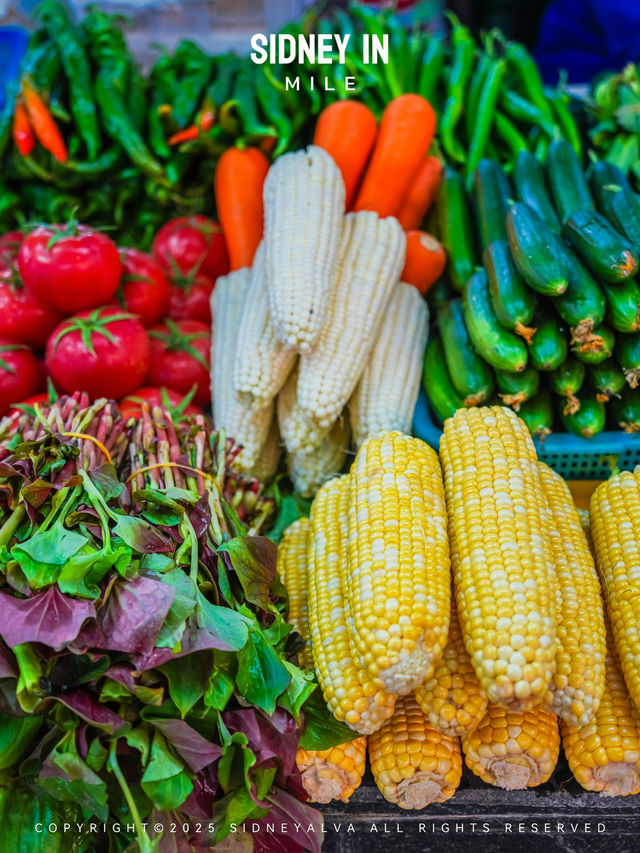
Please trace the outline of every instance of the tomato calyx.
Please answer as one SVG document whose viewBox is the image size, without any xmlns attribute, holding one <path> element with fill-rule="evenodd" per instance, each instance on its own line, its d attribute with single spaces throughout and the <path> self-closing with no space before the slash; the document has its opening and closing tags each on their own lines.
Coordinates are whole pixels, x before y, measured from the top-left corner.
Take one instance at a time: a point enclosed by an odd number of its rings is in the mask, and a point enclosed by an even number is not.
<svg viewBox="0 0 640 853">
<path fill-rule="evenodd" d="M 0 346 L 0 368 L 6 372 L 10 373 L 12 375 L 16 375 L 17 373 L 16 369 L 3 358 L 1 356 L 2 353 L 9 352 L 13 352 L 17 350 L 25 350 L 29 351 L 29 346 L 22 344 L 17 343 L 13 344 L 8 344 Z"/>
<path fill-rule="evenodd" d="M 82 341 L 90 354 L 95 355 L 92 338 L 93 334 L 101 335 L 111 343 L 115 343 L 115 338 L 111 332 L 106 326 L 110 323 L 123 320 L 136 319 L 133 314 L 125 312 L 100 316 L 104 308 L 97 308 L 87 317 L 72 317 L 65 326 L 58 333 L 53 342 L 53 353 L 57 350 L 61 340 L 69 333 L 76 331 L 80 333 Z"/>
<path fill-rule="evenodd" d="M 167 256 L 167 261 L 170 268 L 170 284 L 177 287 L 186 292 L 192 287 L 201 268 L 203 260 L 207 256 L 205 251 L 187 272 L 183 272 L 173 255 Z"/>
<path fill-rule="evenodd" d="M 178 404 L 172 405 L 167 388 L 163 387 L 160 389 L 162 406 L 171 416 L 174 421 L 182 417 L 186 408 L 191 404 L 198 389 L 197 384 L 194 384 L 188 392 L 183 396 Z M 142 397 L 138 397 L 134 394 L 128 395 L 127 400 L 134 402 L 139 405 L 149 402 Z"/>
<path fill-rule="evenodd" d="M 210 368 L 202 354 L 190 343 L 194 340 L 208 338 L 209 334 L 206 332 L 199 332 L 183 333 L 179 328 L 174 320 L 167 318 L 163 323 L 169 331 L 152 330 L 148 332 L 149 336 L 164 343 L 167 349 L 176 352 L 184 352 L 188 354 L 202 366 L 206 371 Z"/>
</svg>

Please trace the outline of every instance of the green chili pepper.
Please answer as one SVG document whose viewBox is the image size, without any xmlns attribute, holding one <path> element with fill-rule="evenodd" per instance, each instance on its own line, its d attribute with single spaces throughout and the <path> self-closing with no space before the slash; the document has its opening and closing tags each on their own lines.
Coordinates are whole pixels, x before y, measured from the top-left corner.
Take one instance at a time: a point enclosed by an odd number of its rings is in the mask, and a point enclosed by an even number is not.
<svg viewBox="0 0 640 853">
<path fill-rule="evenodd" d="M 62 65 L 69 84 L 70 106 L 80 134 L 85 143 L 89 158 L 93 160 L 100 148 L 101 138 L 96 107 L 92 93 L 92 84 L 91 69 L 84 45 L 76 28 L 69 20 L 64 6 L 56 0 L 45 0 L 38 10 L 45 27 L 56 44 Z"/>
<path fill-rule="evenodd" d="M 519 83 L 522 93 L 546 115 L 549 121 L 552 121 L 552 114 L 543 92 L 543 84 L 537 64 L 524 45 L 514 41 L 509 41 L 504 48 L 510 71 Z"/>
<path fill-rule="evenodd" d="M 156 88 L 152 94 L 152 98 L 148 116 L 148 138 L 151 149 L 157 156 L 164 159 L 169 158 L 171 154 L 171 150 L 166 140 L 164 126 L 162 123 L 159 112 L 160 107 L 163 102 L 162 93 Z"/>
<path fill-rule="evenodd" d="M 223 103 L 231 96 L 233 84 L 239 65 L 238 57 L 232 54 L 225 54 L 214 59 L 213 80 L 209 86 L 206 93 L 206 97 L 211 99 L 217 109 Z"/>
<path fill-rule="evenodd" d="M 264 124 L 259 117 L 256 106 L 253 83 L 249 70 L 245 68 L 241 68 L 237 76 L 232 97 L 222 104 L 219 113 L 219 122 L 224 129 L 233 135 L 242 135 L 246 141 L 253 141 L 266 136 L 276 136 L 277 132 L 272 128 Z"/>
<path fill-rule="evenodd" d="M 362 22 L 364 31 L 372 41 L 375 35 L 382 41 L 384 36 L 389 35 L 390 23 L 388 15 L 361 5 L 352 6 L 351 12 L 354 17 Z M 404 62 L 404 56 L 398 57 L 390 49 L 389 54 L 389 62 L 381 69 L 380 76 L 384 78 L 389 89 L 392 98 L 398 97 L 402 92 L 401 73 L 398 67 Z M 400 28 L 395 31 L 399 32 Z"/>
<path fill-rule="evenodd" d="M 176 50 L 176 59 L 181 70 L 181 78 L 180 87 L 173 103 L 173 116 L 178 126 L 183 128 L 190 124 L 195 112 L 200 104 L 211 73 L 211 59 L 205 52 L 192 41 L 184 40 L 178 46 Z"/>
<path fill-rule="evenodd" d="M 446 45 L 442 38 L 431 36 L 427 44 L 427 47 L 422 59 L 422 66 L 419 78 L 418 87 L 419 94 L 421 95 L 433 104 L 438 84 L 440 81 L 446 53 Z"/>
<path fill-rule="evenodd" d="M 562 92 L 551 87 L 544 87 L 544 94 L 551 104 L 561 130 L 564 136 L 574 149 L 579 157 L 581 157 L 583 148 L 579 129 L 575 119 L 567 106 L 568 96 Z"/>
<path fill-rule="evenodd" d="M 272 86 L 261 68 L 256 75 L 256 95 L 262 112 L 278 133 L 278 142 L 274 151 L 274 156 L 278 156 L 286 150 L 293 136 L 293 125 L 291 119 L 284 113 L 278 93 Z"/>
<path fill-rule="evenodd" d="M 130 65 L 129 84 L 129 96 L 127 102 L 128 111 L 138 132 L 143 132 L 147 115 L 148 106 L 147 99 L 147 86 L 145 78 L 135 64 L 131 61 Z"/>
<path fill-rule="evenodd" d="M 525 97 L 514 91 L 506 88 L 501 92 L 500 104 L 512 119 L 538 127 L 542 128 L 549 136 L 554 137 L 555 129 L 554 123 L 549 121 L 548 114 L 540 110 L 538 106 L 534 104 Z"/>
<path fill-rule="evenodd" d="M 479 56 L 478 61 L 471 77 L 466 101 L 465 114 L 465 125 L 466 137 L 469 143 L 471 141 L 479 112 L 479 102 L 492 60 L 492 56 L 486 51 L 482 51 Z"/>
<path fill-rule="evenodd" d="M 427 33 L 423 33 L 414 30 L 409 39 L 404 76 L 404 88 L 405 92 L 419 93 L 420 62 L 425 50 L 426 45 L 431 36 Z"/>
<path fill-rule="evenodd" d="M 301 75 L 302 85 L 310 101 L 310 109 L 307 111 L 312 115 L 317 115 L 321 110 L 323 106 L 322 99 L 322 95 L 318 88 L 315 81 L 312 89 L 310 76 L 303 74 Z M 302 111 L 298 110 L 298 114 Z"/>
<path fill-rule="evenodd" d="M 459 24 L 454 27 L 452 38 L 453 62 L 449 74 L 446 100 L 440 125 L 440 139 L 445 152 L 451 159 L 461 163 L 465 163 L 466 155 L 464 148 L 455 135 L 458 123 L 462 114 L 468 81 L 471 73 L 475 47 L 474 41 L 468 29 Z"/>
<path fill-rule="evenodd" d="M 91 161 L 81 162 L 70 159 L 63 163 L 55 165 L 56 170 L 65 170 L 83 176 L 83 180 L 92 177 L 101 177 L 104 173 L 112 171 L 120 163 L 123 153 L 122 149 L 118 146 L 114 145 L 101 153 L 98 157 Z"/>
<path fill-rule="evenodd" d="M 46 96 L 51 94 L 55 84 L 60 79 L 60 74 L 61 64 L 57 46 L 53 41 L 48 41 L 36 49 L 37 53 L 33 58 L 33 64 L 31 72 L 23 70 L 22 74 L 29 74 L 38 92 Z"/>
<path fill-rule="evenodd" d="M 526 140 L 511 121 L 497 110 L 494 115 L 493 126 L 495 129 L 496 137 L 505 144 L 510 154 L 511 164 L 512 166 L 521 150 L 528 151 L 529 147 Z"/>
<path fill-rule="evenodd" d="M 471 189 L 476 168 L 478 164 L 484 155 L 492 124 L 495 113 L 495 109 L 506 70 L 506 60 L 500 58 L 491 61 L 485 77 L 481 93 L 477 103 L 477 119 L 474 124 L 466 164 L 466 177 L 467 191 Z"/>
</svg>

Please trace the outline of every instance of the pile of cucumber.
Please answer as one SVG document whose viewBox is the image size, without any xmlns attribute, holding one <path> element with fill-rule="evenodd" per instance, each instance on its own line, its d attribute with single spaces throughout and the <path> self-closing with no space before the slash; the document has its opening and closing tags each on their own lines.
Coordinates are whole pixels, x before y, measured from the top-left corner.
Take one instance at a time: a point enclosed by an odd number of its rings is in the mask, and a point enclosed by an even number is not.
<svg viewBox="0 0 640 853">
<path fill-rule="evenodd" d="M 446 277 L 428 295 L 436 316 L 436 326 L 426 353 L 424 383 L 433 411 L 442 422 L 459 407 L 503 402 L 518 412 L 534 435 L 543 436 L 562 428 L 587 438 L 606 428 L 640 431 L 640 288 L 635 277 L 640 268 L 640 201 L 620 169 L 605 162 L 593 162 L 585 173 L 573 148 L 563 139 L 550 144 L 544 164 L 529 152 L 521 152 L 512 173 L 513 185 L 497 161 L 482 159 L 476 171 L 472 198 L 468 198 L 461 175 L 446 167 L 435 208 L 435 227 L 449 255 Z"/>
</svg>

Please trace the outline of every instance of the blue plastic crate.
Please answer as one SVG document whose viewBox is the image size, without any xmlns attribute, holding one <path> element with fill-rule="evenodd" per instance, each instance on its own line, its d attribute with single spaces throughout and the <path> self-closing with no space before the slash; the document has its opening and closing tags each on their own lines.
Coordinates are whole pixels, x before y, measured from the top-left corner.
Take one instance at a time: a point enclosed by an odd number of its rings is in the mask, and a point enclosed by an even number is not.
<svg viewBox="0 0 640 853">
<path fill-rule="evenodd" d="M 539 439 L 534 439 L 538 457 L 568 480 L 601 480 L 609 477 L 614 466 L 622 470 L 632 470 L 640 464 L 640 433 L 632 434 L 609 431 L 600 433 L 590 439 L 581 438 L 569 433 L 552 433 L 541 443 Z M 413 425 L 414 435 L 422 439 L 437 450 L 442 432 L 431 412 L 425 392 L 421 389 L 414 414 Z"/>
<path fill-rule="evenodd" d="M 10 85 L 19 75 L 20 64 L 27 47 L 28 37 L 27 31 L 19 27 L 6 26 L 8 27 L 0 27 L 0 109 L 4 108 L 7 90 Z"/>
</svg>

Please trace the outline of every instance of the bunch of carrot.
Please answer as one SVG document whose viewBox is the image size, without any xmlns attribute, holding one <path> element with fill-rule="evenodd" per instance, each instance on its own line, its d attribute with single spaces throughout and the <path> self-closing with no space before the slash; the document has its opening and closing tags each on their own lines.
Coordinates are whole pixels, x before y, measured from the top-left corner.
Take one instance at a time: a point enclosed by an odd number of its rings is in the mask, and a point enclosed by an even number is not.
<svg viewBox="0 0 640 853">
<path fill-rule="evenodd" d="M 60 162 L 65 162 L 67 158 L 67 149 L 62 135 L 45 102 L 29 81 L 26 79 L 22 81 L 21 97 L 16 100 L 13 122 L 13 137 L 20 154 L 27 156 L 32 152 L 38 142 Z"/>
</svg>

